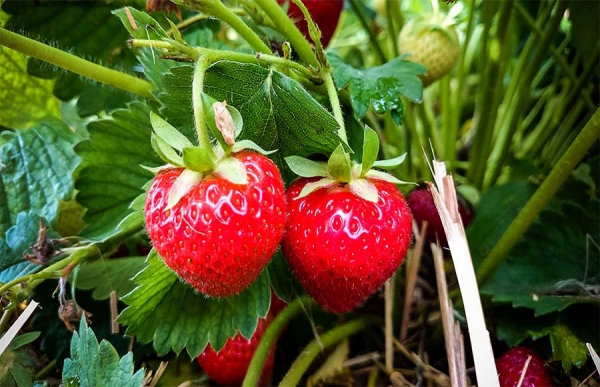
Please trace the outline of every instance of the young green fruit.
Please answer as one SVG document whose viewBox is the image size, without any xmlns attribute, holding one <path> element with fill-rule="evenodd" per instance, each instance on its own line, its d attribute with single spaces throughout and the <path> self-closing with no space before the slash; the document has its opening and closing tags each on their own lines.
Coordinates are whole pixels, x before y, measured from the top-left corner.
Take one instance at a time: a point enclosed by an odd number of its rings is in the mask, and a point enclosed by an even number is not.
<svg viewBox="0 0 600 387">
<path fill-rule="evenodd" d="M 364 179 L 377 188 L 378 197 L 374 203 L 353 193 L 346 183 L 334 182 L 328 186 L 319 188 L 304 196 L 299 195 L 307 185 L 315 182 L 319 178 L 299 178 L 287 189 L 288 217 L 283 244 L 285 255 L 298 280 L 310 296 L 324 309 L 334 313 L 345 313 L 357 307 L 376 291 L 397 269 L 404 259 L 412 237 L 412 218 L 408 207 L 402 195 L 394 185 L 386 181 L 368 178 Z"/>
<path fill-rule="evenodd" d="M 499 379 L 501 387 L 551 387 L 555 385 L 552 381 L 547 371 L 544 366 L 544 361 L 541 356 L 531 349 L 526 347 L 520 346 L 511 349 L 502 355 L 496 362 Z"/>
<path fill-rule="evenodd" d="M 285 195 L 283 181 L 275 164 L 269 158 L 254 152 L 242 151 L 231 156 L 245 167 L 247 184 L 237 184 L 214 173 L 206 175 L 192 186 L 174 205 L 169 201 L 173 189 L 177 190 L 178 178 L 189 170 L 179 167 L 168 168 L 158 172 L 148 192 L 145 207 L 146 226 L 152 243 L 167 265 L 183 279 L 199 291 L 211 297 L 227 297 L 235 295 L 247 288 L 257 277 L 269 261 L 278 247 L 284 231 L 286 215 Z"/>
<path fill-rule="evenodd" d="M 421 63 L 427 69 L 427 74 L 422 76 L 423 86 L 426 87 L 450 72 L 455 64 L 457 60 L 460 50 L 458 38 L 455 28 L 451 26 L 446 27 L 441 24 L 428 22 L 421 19 L 408 21 L 402 29 L 398 38 L 399 54 L 411 54 L 407 59 L 411 61 Z"/>
</svg>

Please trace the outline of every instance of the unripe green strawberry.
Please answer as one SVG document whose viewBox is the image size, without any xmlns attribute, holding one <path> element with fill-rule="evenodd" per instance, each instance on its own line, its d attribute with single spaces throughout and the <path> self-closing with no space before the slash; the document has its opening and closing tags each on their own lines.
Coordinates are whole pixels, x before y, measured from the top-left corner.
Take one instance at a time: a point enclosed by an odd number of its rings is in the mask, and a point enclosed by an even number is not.
<svg viewBox="0 0 600 387">
<path fill-rule="evenodd" d="M 389 279 L 403 261 L 412 238 L 412 217 L 403 196 L 393 184 L 382 180 L 368 179 L 378 190 L 377 202 L 368 201 L 352 192 L 346 184 L 337 182 L 327 187 L 320 188 L 303 197 L 298 197 L 305 186 L 319 179 L 311 178 L 300 178 L 291 184 L 287 191 L 288 205 L 288 217 L 283 244 L 285 255 L 300 283 L 312 298 L 324 309 L 334 313 L 345 313 L 360 305 Z"/>
<path fill-rule="evenodd" d="M 422 76 L 423 86 L 426 87 L 450 72 L 457 60 L 460 50 L 458 38 L 455 28 L 452 26 L 445 27 L 440 23 L 430 23 L 422 19 L 414 19 L 405 24 L 400 33 L 398 38 L 399 54 L 411 54 L 407 59 L 411 61 L 420 63 L 425 67 L 427 71 L 426 75 Z"/>
<path fill-rule="evenodd" d="M 547 371 L 544 367 L 544 360 L 534 351 L 527 347 L 520 346 L 511 349 L 502 355 L 496 362 L 499 379 L 501 387 L 551 387 L 554 385 Z M 530 359 L 525 372 L 525 376 L 522 375 L 528 358 Z"/>
<path fill-rule="evenodd" d="M 200 355 L 197 360 L 199 364 L 208 376 L 218 384 L 224 386 L 237 386 L 241 385 L 245 377 L 254 354 L 268 326 L 275 316 L 270 311 L 266 319 L 260 318 L 257 325 L 256 330 L 250 339 L 246 338 L 240 333 L 233 337 L 228 339 L 224 347 L 217 353 L 209 343 L 205 350 Z M 273 345 L 262 368 L 261 379 L 260 381 L 262 385 L 271 378 L 273 370 L 276 345 Z"/>
<path fill-rule="evenodd" d="M 244 165 L 248 179 L 248 184 L 237 184 L 216 175 L 208 175 L 196 184 L 171 208 L 167 210 L 169 194 L 176 180 L 185 168 L 170 168 L 158 172 L 148 192 L 145 209 L 145 216 L 148 233 L 154 246 L 167 265 L 184 280 L 204 294 L 215 297 L 228 297 L 238 294 L 251 284 L 270 260 L 278 247 L 284 231 L 286 215 L 286 207 L 283 181 L 275 164 L 265 156 L 250 151 L 242 151 L 232 156 Z"/>
</svg>

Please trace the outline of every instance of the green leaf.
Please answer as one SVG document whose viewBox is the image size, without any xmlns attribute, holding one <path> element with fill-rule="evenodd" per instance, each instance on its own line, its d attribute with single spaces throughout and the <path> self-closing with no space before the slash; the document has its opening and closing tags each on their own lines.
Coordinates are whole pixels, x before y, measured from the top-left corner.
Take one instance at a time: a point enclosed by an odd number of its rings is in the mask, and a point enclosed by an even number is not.
<svg viewBox="0 0 600 387">
<path fill-rule="evenodd" d="M 151 136 L 151 144 L 153 149 L 158 155 L 165 163 L 170 164 L 177 166 L 183 166 L 183 160 L 181 156 L 170 146 L 161 138 L 155 135 Z"/>
<path fill-rule="evenodd" d="M 388 173 L 376 170 L 371 170 L 364 176 L 373 179 L 382 180 L 390 183 L 399 185 L 402 184 L 415 184 L 416 186 L 416 183 L 408 182 L 400 180 Z"/>
<path fill-rule="evenodd" d="M 71 341 L 71 357 L 64 360 L 62 378 L 68 384 L 69 380 L 75 380 L 80 387 L 101 387 L 105 386 L 116 387 L 132 387 L 141 386 L 145 375 L 143 368 L 134 373 L 133 355 L 130 351 L 120 359 L 116 350 L 108 341 L 104 340 L 99 344 L 93 330 L 87 325 L 85 317 L 80 322 L 79 330 L 73 333 L 73 337 Z"/>
<path fill-rule="evenodd" d="M 145 257 L 125 257 L 127 258 L 109 259 L 102 258 L 91 262 L 87 261 L 80 266 L 75 278 L 72 278 L 73 283 L 80 289 L 85 290 L 92 290 L 92 297 L 97 300 L 104 300 L 109 298 L 112 291 L 116 291 L 117 297 L 122 297 L 134 289 L 135 285 L 133 278 L 145 265 Z M 75 277 L 74 273 L 71 277 Z"/>
<path fill-rule="evenodd" d="M 393 169 L 397 167 L 401 164 L 403 163 L 406 158 L 407 154 L 405 153 L 401 155 L 391 159 L 383 160 L 374 161 L 373 166 L 375 168 L 387 170 L 388 169 Z"/>
<path fill-rule="evenodd" d="M 203 172 L 212 171 L 215 167 L 215 162 L 212 157 L 207 150 L 197 147 L 187 147 L 183 149 L 182 159 L 183 157 L 183 165 L 187 168 L 195 171 L 205 173 Z"/>
<path fill-rule="evenodd" d="M 269 155 L 274 153 L 278 151 L 276 150 L 272 150 L 268 151 L 264 149 L 257 144 L 250 140 L 239 140 L 241 141 L 236 141 L 236 142 L 231 149 L 232 153 L 238 152 L 242 150 L 248 149 L 253 150 L 263 155 Z"/>
<path fill-rule="evenodd" d="M 329 175 L 327 170 L 327 166 L 325 163 L 317 162 L 301 157 L 297 156 L 287 156 L 285 160 L 292 172 L 299 176 L 308 178 L 313 177 L 325 177 Z"/>
<path fill-rule="evenodd" d="M 600 251 L 592 246 L 589 237 L 600 233 L 600 202 L 595 198 L 577 195 L 583 183 L 574 184 L 566 183 L 558 194 L 532 225 L 495 273 L 481 289 L 482 293 L 490 295 L 495 302 L 509 302 L 514 306 L 521 306 L 533 309 L 537 316 L 562 310 L 571 305 L 580 303 L 600 305 L 600 301 L 595 295 L 600 284 L 600 277 L 592 273 L 600 273 Z M 482 198 L 477 215 L 469 229 L 477 228 L 483 222 L 495 222 L 497 227 L 502 228 L 503 219 L 501 211 L 509 213 L 513 211 L 509 203 L 524 192 L 519 193 L 515 188 L 518 184 L 511 184 L 511 194 L 504 188 L 491 189 Z M 472 231 L 471 235 L 479 235 L 479 231 Z M 481 242 L 475 238 L 469 242 L 476 243 Z M 505 195 L 497 196 L 498 192 L 504 192 Z M 479 252 L 480 248 L 475 247 L 474 251 Z"/>
<path fill-rule="evenodd" d="M 380 66 L 364 69 L 357 69 L 345 64 L 341 58 L 334 54 L 329 54 L 328 58 L 334 70 L 333 74 L 336 85 L 339 89 L 349 88 L 351 103 L 356 115 L 360 119 L 364 118 L 370 105 L 379 115 L 389 111 L 399 125 L 403 111 L 402 96 L 414 102 L 420 102 L 422 98 L 422 84 L 418 76 L 426 72 L 422 65 L 405 60 L 400 57 L 394 59 Z"/>
<path fill-rule="evenodd" d="M 219 61 L 208 68 L 205 77 L 204 91 L 213 98 L 220 101 L 225 100 L 228 104 L 237 108 L 244 120 L 244 128 L 238 140 L 250 139 L 264 149 L 279 149 L 272 157 L 282 171 L 288 170 L 283 158 L 293 155 L 305 157 L 315 154 L 330 155 L 341 141 L 337 135 L 338 126 L 333 116 L 324 108 L 296 81 L 274 70 L 269 70 L 257 65 L 223 61 Z M 189 102 L 191 98 L 192 66 L 172 68 L 171 73 L 164 78 L 165 92 L 159 96 L 164 106 L 161 114 L 174 125 L 182 130 L 189 138 L 193 138 L 193 112 Z"/>
<path fill-rule="evenodd" d="M 153 129 L 157 136 L 160 138 L 171 147 L 181 152 L 184 148 L 193 146 L 192 142 L 190 141 L 174 127 L 167 122 L 159 116 L 152 111 L 150 114 L 150 121 Z"/>
<path fill-rule="evenodd" d="M 60 117 L 60 101 L 52 95 L 54 81 L 33 78 L 27 72 L 27 57 L 16 51 L 3 47 L 0 51 L 0 125 L 16 129 L 27 129 L 49 116 Z"/>
<path fill-rule="evenodd" d="M 138 10 L 132 7 L 125 7 L 111 11 L 112 13 L 118 17 L 131 36 L 137 39 L 160 40 L 164 38 L 170 38 L 167 33 L 163 28 L 156 20 L 146 13 Z M 129 11 L 134 23 L 130 20 L 125 8 Z"/>
<path fill-rule="evenodd" d="M 16 386 L 21 387 L 28 387 L 33 385 L 33 381 L 36 370 L 36 366 L 34 358 L 31 356 L 30 352 L 25 349 L 15 351 L 8 349 L 0 355 L 0 385 L 8 387 Z"/>
<path fill-rule="evenodd" d="M 235 158 L 231 157 L 228 157 L 223 159 L 219 162 L 214 170 L 214 174 L 227 180 L 234 184 L 246 185 L 248 182 L 246 167 L 243 162 Z"/>
<path fill-rule="evenodd" d="M 373 166 L 378 157 L 379 147 L 379 138 L 376 132 L 373 129 L 367 128 L 364 132 L 363 150 L 361 171 L 360 176 L 364 176 Z"/>
<path fill-rule="evenodd" d="M 352 180 L 352 168 L 349 155 L 345 152 L 344 147 L 340 144 L 336 149 L 331 155 L 329 159 L 327 164 L 327 168 L 328 176 L 330 176 L 336 180 L 342 182 L 348 182 Z"/>
<path fill-rule="evenodd" d="M 161 257 L 153 250 L 148 257 L 148 266 L 136 276 L 135 282 L 139 285 L 122 300 L 129 306 L 119 315 L 119 321 L 127 326 L 126 334 L 135 336 L 143 343 L 153 342 L 154 347 L 160 355 L 172 350 L 178 354 L 185 348 L 191 358 L 197 357 L 203 350 L 208 342 L 217 350 L 223 347 L 228 337 L 233 337 L 238 330 L 246 337 L 250 337 L 255 331 L 259 316 L 264 317 L 268 311 L 270 295 L 270 284 L 266 271 L 242 293 L 230 298 L 209 298 L 195 292 L 193 288 L 180 280 L 177 275 L 166 266 Z"/>
<path fill-rule="evenodd" d="M 150 145 L 152 129 L 150 122 L 150 110 L 142 103 L 132 103 L 129 109 L 114 111 L 111 118 L 93 122 L 88 125 L 90 139 L 78 145 L 76 151 L 82 159 L 76 186 L 79 191 L 77 199 L 87 210 L 84 219 L 89 226 L 82 232 L 87 238 L 102 239 L 113 234 L 117 226 L 124 217 L 131 212 L 130 205 L 136 198 L 144 192 L 144 186 L 155 175 L 139 166 L 144 165 L 156 167 L 163 164 Z"/>
<path fill-rule="evenodd" d="M 377 189 L 374 184 L 371 183 L 365 179 L 357 179 L 352 181 L 347 185 L 352 193 L 369 202 L 377 203 L 379 198 Z"/>
<path fill-rule="evenodd" d="M 73 196 L 73 172 L 77 166 L 79 159 L 72 148 L 82 139 L 60 121 L 52 118 L 28 130 L 16 132 L 6 131 L 1 134 L 0 151 L 0 159 L 5 166 L 0 178 L 0 236 L 13 224 L 18 213 L 31 210 L 52 223 L 56 218 L 58 213 L 59 199 L 68 200 Z"/>
<path fill-rule="evenodd" d="M 203 176 L 201 173 L 193 171 L 194 170 L 184 169 L 181 174 L 177 177 L 172 186 L 169 192 L 167 207 L 164 209 L 167 210 L 173 208 L 180 200 L 190 192 L 190 190 L 202 180 Z"/>
<path fill-rule="evenodd" d="M 278 249 L 267 267 L 268 272 L 271 285 L 276 295 L 284 301 L 288 302 L 297 294 L 301 294 L 303 291 L 301 286 L 292 271 L 281 249 Z"/>
<path fill-rule="evenodd" d="M 569 372 L 573 365 L 580 368 L 587 360 L 588 354 L 585 342 L 581 341 L 566 325 L 561 324 L 557 324 L 537 332 L 531 332 L 536 339 L 548 335 L 550 340 L 554 357 L 561 360 L 564 369 Z"/>
<path fill-rule="evenodd" d="M 23 346 L 24 346 L 31 343 L 37 339 L 40 335 L 41 333 L 40 331 L 37 331 L 33 332 L 29 332 L 16 336 L 11 342 L 8 348 L 10 350 L 16 350 Z"/>
</svg>

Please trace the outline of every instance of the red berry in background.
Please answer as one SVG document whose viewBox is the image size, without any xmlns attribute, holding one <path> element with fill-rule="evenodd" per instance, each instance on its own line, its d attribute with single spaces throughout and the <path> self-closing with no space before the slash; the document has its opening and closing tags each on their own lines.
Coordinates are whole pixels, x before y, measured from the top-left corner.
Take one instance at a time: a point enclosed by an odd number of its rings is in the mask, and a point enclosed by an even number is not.
<svg viewBox="0 0 600 387">
<path fill-rule="evenodd" d="M 528 358 L 531 357 L 520 387 L 552 387 L 553 383 L 547 371 L 544 367 L 544 361 L 541 356 L 531 349 L 526 347 L 520 346 L 511 349 L 502 355 L 496 362 L 499 379 L 501 387 L 517 387 L 520 380 Z"/>
<path fill-rule="evenodd" d="M 334 313 L 348 312 L 361 304 L 379 288 L 397 269 L 404 259 L 412 237 L 411 227 L 413 219 L 402 195 L 393 184 L 380 180 L 368 180 L 378 189 L 379 198 L 376 203 L 368 201 L 354 194 L 342 182 L 326 188 L 320 188 L 304 197 L 297 197 L 305 185 L 318 179 L 300 178 L 291 184 L 287 192 L 288 208 L 288 218 L 283 244 L 285 255 L 300 283 L 312 298 L 324 309 Z"/>
<path fill-rule="evenodd" d="M 245 166 L 249 184 L 239 185 L 217 176 L 208 176 L 195 185 L 172 209 L 166 209 L 169 193 L 177 177 L 183 172 L 183 168 L 166 169 L 157 174 L 148 192 L 145 208 L 146 225 L 152 243 L 167 265 L 184 280 L 204 294 L 215 297 L 226 297 L 238 294 L 251 284 L 270 260 L 280 243 L 285 228 L 286 210 L 284 185 L 276 165 L 266 157 L 254 152 L 240 152 L 234 156 Z"/>
<path fill-rule="evenodd" d="M 303 0 L 303 3 L 306 7 L 314 22 L 319 28 L 322 34 L 321 41 L 324 47 L 327 47 L 337 27 L 344 4 L 344 0 Z M 280 5 L 284 5 L 287 1 L 289 5 L 287 14 L 295 23 L 304 36 L 311 41 L 308 31 L 308 25 L 300 8 L 290 0 L 278 0 Z"/>
<path fill-rule="evenodd" d="M 416 188 L 407 195 L 407 202 L 415 221 L 421 230 L 423 222 L 427 221 L 426 240 L 429 243 L 435 243 L 436 239 L 436 234 L 442 246 L 447 246 L 447 241 L 443 226 L 435 205 L 431 194 L 427 188 Z M 459 213 L 465 227 L 469 224 L 472 218 L 472 211 L 468 205 L 459 197 Z"/>
<path fill-rule="evenodd" d="M 232 338 L 228 339 L 224 347 L 217 353 L 209 343 L 205 349 L 198 358 L 198 362 L 206 374 L 213 380 L 220 385 L 225 386 L 238 386 L 242 384 L 253 356 L 266 329 L 274 317 L 273 313 L 269 312 L 266 319 L 259 318 L 256 330 L 252 337 L 249 340 L 239 333 Z M 271 378 L 274 365 L 274 359 L 276 346 L 273 345 L 267 357 L 262 369 L 260 384 L 266 383 Z"/>
</svg>

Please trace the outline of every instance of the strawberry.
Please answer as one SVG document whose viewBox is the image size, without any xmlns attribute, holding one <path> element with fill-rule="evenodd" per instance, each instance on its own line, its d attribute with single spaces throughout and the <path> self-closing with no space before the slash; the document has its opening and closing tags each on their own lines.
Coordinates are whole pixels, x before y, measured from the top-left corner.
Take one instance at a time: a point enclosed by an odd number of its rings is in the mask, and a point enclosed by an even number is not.
<svg viewBox="0 0 600 387">
<path fill-rule="evenodd" d="M 501 387 L 514 387 L 518 386 L 525 387 L 550 387 L 554 385 L 547 371 L 544 367 L 544 360 L 534 351 L 527 347 L 519 346 L 511 349 L 502 355 L 496 362 L 499 379 Z M 522 376 L 526 363 L 530 357 L 530 361 L 526 368 L 524 377 Z"/>
<path fill-rule="evenodd" d="M 396 270 L 403 261 L 411 240 L 412 217 L 403 196 L 394 185 L 386 181 L 371 178 L 367 176 L 366 181 L 374 186 L 378 195 L 375 201 L 369 201 L 353 192 L 352 183 L 334 182 L 314 190 L 305 196 L 300 195 L 303 190 L 319 180 L 314 178 L 301 178 L 292 183 L 287 191 L 288 217 L 283 243 L 285 255 L 300 283 L 308 293 L 324 309 L 334 313 L 348 312 L 362 303 L 380 287 Z"/>
<path fill-rule="evenodd" d="M 423 86 L 426 87 L 451 71 L 458 57 L 460 50 L 457 34 L 455 28 L 447 23 L 434 21 L 430 18 L 423 19 L 422 18 L 409 21 L 402 29 L 398 38 L 399 54 L 410 54 L 408 60 L 420 63 L 426 68 L 427 74 L 422 77 Z"/>
<path fill-rule="evenodd" d="M 434 203 L 433 198 L 428 189 L 424 188 L 418 188 L 411 191 L 407 197 L 407 203 L 417 224 L 421 227 L 424 221 L 428 223 L 425 238 L 428 243 L 434 243 L 438 238 L 442 246 L 447 246 L 447 242 L 446 237 L 442 223 Z M 472 212 L 469 206 L 463 199 L 459 198 L 459 213 L 465 227 L 469 224 L 472 218 Z"/>
<path fill-rule="evenodd" d="M 327 47 L 337 27 L 344 4 L 344 0 L 303 0 L 303 3 L 306 7 L 314 22 L 319 28 L 321 32 L 321 42 L 325 48 Z M 300 8 L 290 0 L 278 0 L 279 5 L 283 5 L 287 2 L 289 6 L 287 13 L 290 18 L 295 21 L 296 25 L 305 37 L 310 40 L 308 29 L 308 25 Z"/>
<path fill-rule="evenodd" d="M 208 376 L 218 384 L 224 386 L 232 386 L 241 385 L 244 379 L 253 356 L 268 326 L 274 317 L 273 313 L 269 312 L 266 319 L 259 318 L 258 324 L 254 333 L 250 339 L 245 338 L 241 333 L 237 333 L 234 337 L 228 339 L 222 349 L 217 353 L 209 343 L 205 349 L 200 355 L 197 360 L 199 364 Z M 263 366 L 261 377 L 261 384 L 269 380 L 272 376 L 276 346 L 273 345 Z"/>
<path fill-rule="evenodd" d="M 247 184 L 237 184 L 214 173 L 203 177 L 189 186 L 189 190 L 169 209 L 169 196 L 186 169 L 177 167 L 166 168 L 158 172 L 148 192 L 145 208 L 145 217 L 149 236 L 157 251 L 168 265 L 184 280 L 206 295 L 216 297 L 228 297 L 240 293 L 255 280 L 277 249 L 284 231 L 286 215 L 286 207 L 283 181 L 275 164 L 268 158 L 255 152 L 241 151 L 230 156 L 242 164 L 247 175 Z"/>
</svg>

